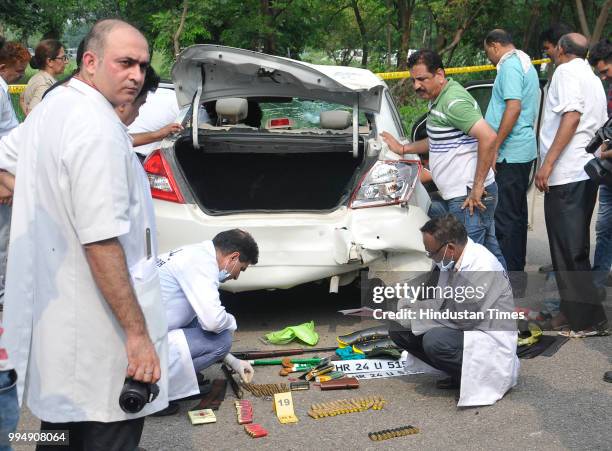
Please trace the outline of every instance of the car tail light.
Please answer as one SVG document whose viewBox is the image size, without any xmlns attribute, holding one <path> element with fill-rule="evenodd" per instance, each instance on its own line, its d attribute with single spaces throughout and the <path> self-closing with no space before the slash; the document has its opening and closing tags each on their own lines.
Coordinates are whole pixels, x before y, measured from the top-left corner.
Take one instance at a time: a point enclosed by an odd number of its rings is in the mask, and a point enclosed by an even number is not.
<svg viewBox="0 0 612 451">
<path fill-rule="evenodd" d="M 169 166 L 163 156 L 160 150 L 155 150 L 144 160 L 144 167 L 150 184 L 152 197 L 158 199 L 179 203 L 184 203 L 184 199 L 176 183 Z"/>
<path fill-rule="evenodd" d="M 353 194 L 348 207 L 355 209 L 360 208 L 383 206 L 404 203 L 408 201 L 413 191 L 420 174 L 421 166 L 420 162 L 412 160 L 387 160 L 383 161 L 377 161 L 363 178 Z"/>
</svg>

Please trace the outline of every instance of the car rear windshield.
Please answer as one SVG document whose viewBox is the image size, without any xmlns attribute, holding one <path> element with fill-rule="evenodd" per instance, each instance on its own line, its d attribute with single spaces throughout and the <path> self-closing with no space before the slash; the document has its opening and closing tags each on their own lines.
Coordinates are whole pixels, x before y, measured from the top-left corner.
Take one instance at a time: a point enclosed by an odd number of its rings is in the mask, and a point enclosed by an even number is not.
<svg viewBox="0 0 612 451">
<path fill-rule="evenodd" d="M 288 118 L 293 120 L 295 124 L 293 128 L 321 128 L 320 121 L 320 113 L 324 111 L 333 111 L 337 110 L 346 111 L 352 115 L 352 108 L 345 105 L 335 104 L 323 101 L 294 98 L 289 102 L 276 103 L 274 102 L 262 102 L 260 105 L 263 115 L 262 122 L 262 127 L 265 127 L 271 119 L 280 118 Z M 367 125 L 367 120 L 365 114 L 359 113 L 359 125 Z"/>
<path fill-rule="evenodd" d="M 207 123 L 213 126 L 247 125 L 254 128 L 265 129 L 274 129 L 278 128 L 289 130 L 325 129 L 321 124 L 321 113 L 328 111 L 345 111 L 350 115 L 349 122 L 352 118 L 352 108 L 345 105 L 332 103 L 324 101 L 295 98 L 248 98 L 248 113 L 246 118 L 241 120 L 237 123 L 231 123 L 222 118 L 217 117 L 215 105 L 215 101 L 207 102 L 201 106 L 200 123 Z M 368 120 L 365 113 L 359 112 L 359 126 L 368 126 Z"/>
</svg>

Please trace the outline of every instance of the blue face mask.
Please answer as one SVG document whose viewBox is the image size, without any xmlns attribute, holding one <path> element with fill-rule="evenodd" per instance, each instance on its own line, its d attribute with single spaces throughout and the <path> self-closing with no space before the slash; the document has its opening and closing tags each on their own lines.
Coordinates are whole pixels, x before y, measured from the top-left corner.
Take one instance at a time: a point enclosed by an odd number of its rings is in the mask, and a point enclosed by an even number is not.
<svg viewBox="0 0 612 451">
<path fill-rule="evenodd" d="M 225 269 L 223 269 L 219 271 L 218 278 L 219 282 L 222 283 L 228 280 L 231 276 L 231 274 Z"/>
<path fill-rule="evenodd" d="M 455 263 L 455 261 L 451 259 L 448 263 L 444 264 L 444 256 L 445 258 L 447 248 L 446 248 L 443 255 L 442 259 L 438 262 L 434 262 L 437 267 L 443 272 L 448 271 L 452 269 Z"/>
<path fill-rule="evenodd" d="M 218 275 L 218 279 L 220 283 L 223 283 L 232 278 L 231 272 L 226 269 L 228 268 L 223 268 L 225 269 L 220 270 Z M 232 272 L 233 270 L 237 262 L 235 262 L 233 267 L 232 268 Z"/>
</svg>

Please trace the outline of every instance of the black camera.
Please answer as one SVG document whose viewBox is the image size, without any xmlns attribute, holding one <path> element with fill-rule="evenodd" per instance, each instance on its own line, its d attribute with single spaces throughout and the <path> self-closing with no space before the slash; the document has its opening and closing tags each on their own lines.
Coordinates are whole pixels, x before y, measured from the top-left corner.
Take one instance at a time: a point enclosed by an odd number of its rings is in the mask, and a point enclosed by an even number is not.
<svg viewBox="0 0 612 451">
<path fill-rule="evenodd" d="M 612 160 L 606 159 L 592 158 L 583 168 L 592 181 L 599 185 L 601 184 L 609 186 L 612 186 Z M 612 117 L 597 131 L 594 137 L 585 148 L 586 152 L 591 153 L 595 153 L 597 150 L 604 142 L 609 144 L 612 139 Z"/>
<path fill-rule="evenodd" d="M 587 145 L 585 149 L 587 153 L 595 153 L 600 146 L 605 142 L 609 143 L 612 139 L 612 117 L 595 133 L 595 135 L 592 139 Z"/>
<path fill-rule="evenodd" d="M 122 410 L 127 413 L 136 413 L 142 410 L 146 404 L 154 401 L 157 397 L 159 393 L 159 388 L 157 384 L 153 383 L 152 384 L 136 381 L 130 378 L 126 378 L 119 399 L 119 404 Z"/>
</svg>

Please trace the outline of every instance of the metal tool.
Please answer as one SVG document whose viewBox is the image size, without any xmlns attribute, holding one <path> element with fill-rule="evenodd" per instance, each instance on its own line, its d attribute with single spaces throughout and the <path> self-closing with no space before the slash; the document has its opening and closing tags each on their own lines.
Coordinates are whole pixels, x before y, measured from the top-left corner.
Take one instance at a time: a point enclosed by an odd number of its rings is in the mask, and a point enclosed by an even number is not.
<svg viewBox="0 0 612 451">
<path fill-rule="evenodd" d="M 230 369 L 224 364 L 220 366 L 231 388 L 235 395 L 238 399 L 242 399 L 243 395 L 243 391 L 235 380 Z"/>
</svg>

